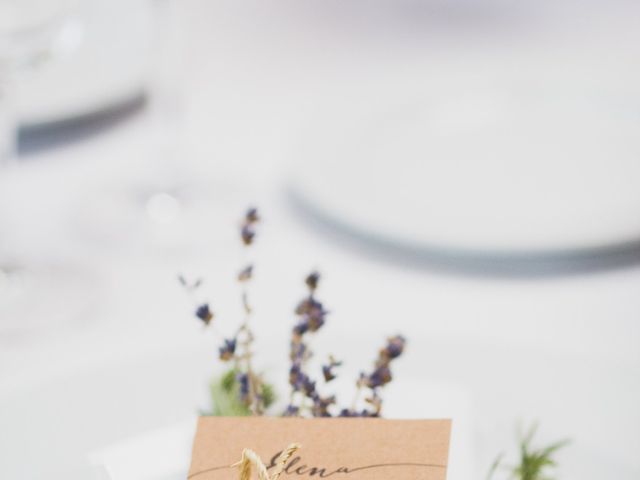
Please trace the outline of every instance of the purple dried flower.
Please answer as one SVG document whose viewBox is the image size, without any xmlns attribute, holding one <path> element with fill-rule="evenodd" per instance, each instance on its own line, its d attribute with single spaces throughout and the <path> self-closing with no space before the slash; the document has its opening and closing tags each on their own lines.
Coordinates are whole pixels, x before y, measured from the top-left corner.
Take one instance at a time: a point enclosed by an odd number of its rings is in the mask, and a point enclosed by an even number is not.
<svg viewBox="0 0 640 480">
<path fill-rule="evenodd" d="M 210 309 L 209 305 L 206 303 L 204 303 L 197 308 L 195 313 L 196 317 L 197 317 L 205 323 L 205 325 L 209 325 L 209 324 L 213 318 L 213 314 Z"/>
<path fill-rule="evenodd" d="M 289 382 L 292 387 L 294 391 L 300 391 L 302 388 L 303 380 L 304 380 L 299 363 L 295 363 L 290 367 L 289 378 Z"/>
<path fill-rule="evenodd" d="M 376 412 L 371 412 L 365 409 L 359 411 L 352 409 L 347 409 L 345 408 L 340 411 L 339 416 L 342 417 L 378 417 L 380 413 Z"/>
<path fill-rule="evenodd" d="M 227 361 L 233 358 L 236 350 L 237 341 L 234 337 L 233 339 L 225 339 L 223 346 L 219 348 L 219 356 L 222 361 Z"/>
<path fill-rule="evenodd" d="M 294 327 L 293 330 L 294 338 L 300 337 L 302 336 L 309 331 L 309 322 L 305 320 L 303 320 Z"/>
<path fill-rule="evenodd" d="M 315 382 L 310 379 L 310 377 L 303 372 L 299 363 L 294 363 L 290 369 L 289 376 L 289 382 L 292 387 L 294 391 L 299 391 L 303 392 L 307 396 L 312 396 L 315 392 Z"/>
<path fill-rule="evenodd" d="M 312 381 L 308 375 L 302 374 L 302 389 L 305 394 L 310 397 L 313 397 L 313 393 L 314 395 L 316 390 L 316 385 L 315 381 Z"/>
<path fill-rule="evenodd" d="M 367 387 L 371 388 L 375 388 L 383 386 L 390 382 L 392 378 L 391 372 L 388 366 L 383 365 L 376 368 L 372 374 L 364 377 L 364 383 Z"/>
<path fill-rule="evenodd" d="M 309 331 L 314 332 L 318 331 L 325 323 L 325 317 L 328 312 L 324 308 L 322 304 L 311 296 L 310 296 L 298 304 L 295 311 L 297 314 L 302 316 L 304 322 L 306 322 Z"/>
<path fill-rule="evenodd" d="M 368 417 L 375 418 L 380 416 L 380 413 L 378 412 L 372 412 L 365 409 L 363 409 L 360 414 L 361 417 Z"/>
<path fill-rule="evenodd" d="M 318 306 L 314 306 L 308 316 L 309 330 L 312 332 L 316 332 L 324 325 L 326 312 L 322 308 L 322 307 L 319 303 Z"/>
<path fill-rule="evenodd" d="M 306 277 L 305 282 L 311 292 L 315 291 L 317 288 L 320 277 L 320 274 L 317 272 L 312 272 Z"/>
<path fill-rule="evenodd" d="M 336 361 L 334 357 L 330 355 L 328 364 L 322 366 L 322 372 L 326 383 L 336 378 L 336 376 L 333 370 L 336 367 L 340 366 L 343 362 Z"/>
<path fill-rule="evenodd" d="M 259 222 L 259 217 L 256 208 L 250 208 L 245 215 L 245 219 L 242 225 L 241 230 L 241 237 L 243 242 L 246 247 L 252 244 L 256 233 L 254 227 L 255 223 Z"/>
<path fill-rule="evenodd" d="M 260 220 L 258 214 L 257 209 L 253 207 L 252 207 L 247 210 L 247 211 L 245 215 L 245 221 L 250 224 L 255 223 Z"/>
<path fill-rule="evenodd" d="M 249 265 L 242 270 L 241 270 L 239 274 L 238 275 L 238 281 L 243 282 L 250 280 L 252 278 L 253 270 L 253 265 Z"/>
<path fill-rule="evenodd" d="M 392 375 L 390 367 L 391 362 L 402 354 L 404 350 L 406 342 L 404 337 L 399 335 L 389 338 L 384 348 L 380 350 L 373 373 L 369 374 L 361 373 L 357 385 L 359 390 L 363 387 L 368 387 L 371 391 L 371 396 L 364 400 L 372 406 L 374 411 L 369 411 L 369 416 L 380 416 L 380 412 L 382 407 L 382 399 L 379 397 L 377 389 L 386 385 L 392 380 Z"/>
<path fill-rule="evenodd" d="M 239 393 L 240 399 L 243 403 L 248 404 L 250 400 L 249 395 L 250 388 L 249 387 L 249 378 L 248 374 L 244 373 L 239 373 L 236 378 L 239 384 Z"/>
<path fill-rule="evenodd" d="M 305 315 L 309 316 L 313 315 L 317 316 L 323 313 L 326 313 L 323 308 L 322 304 L 313 297 L 309 296 L 300 302 L 295 309 L 295 313 L 299 315 Z"/>
<path fill-rule="evenodd" d="M 322 397 L 316 394 L 313 398 L 312 415 L 315 417 L 330 417 L 331 415 L 327 408 L 336 403 L 336 399 L 335 396 L 327 397 Z"/>
<path fill-rule="evenodd" d="M 283 412 L 283 416 L 288 417 L 293 417 L 298 416 L 299 412 L 299 407 L 292 405 L 288 405 L 284 413 Z"/>
<path fill-rule="evenodd" d="M 334 379 L 336 378 L 336 376 L 332 369 L 329 365 L 325 365 L 323 366 L 322 367 L 322 371 L 325 381 L 325 382 L 329 382 Z"/>
<path fill-rule="evenodd" d="M 381 353 L 383 357 L 390 360 L 394 359 L 400 356 L 403 352 L 406 342 L 405 338 L 399 335 L 397 335 L 388 339 L 388 343 Z"/>
<path fill-rule="evenodd" d="M 306 352 L 307 348 L 305 344 L 300 342 L 292 342 L 291 351 L 291 359 L 294 364 L 300 365 L 306 356 Z"/>
<path fill-rule="evenodd" d="M 249 225 L 243 225 L 241 229 L 241 237 L 244 244 L 244 245 L 248 246 L 252 244 L 256 233 L 254 229 Z"/>
</svg>

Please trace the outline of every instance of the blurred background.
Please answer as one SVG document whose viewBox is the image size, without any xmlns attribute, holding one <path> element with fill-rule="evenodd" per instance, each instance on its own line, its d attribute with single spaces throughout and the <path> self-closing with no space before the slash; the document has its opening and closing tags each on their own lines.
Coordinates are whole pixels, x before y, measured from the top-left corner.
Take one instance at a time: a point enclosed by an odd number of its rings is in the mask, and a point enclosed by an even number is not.
<svg viewBox="0 0 640 480">
<path fill-rule="evenodd" d="M 259 362 L 275 384 L 286 392 L 289 335 L 307 271 L 318 269 L 323 275 L 319 293 L 332 314 L 316 342 L 319 357 L 331 352 L 345 360 L 343 376 L 352 378 L 373 360 L 386 335 L 404 333 L 410 344 L 385 395 L 386 417 L 454 417 L 450 480 L 481 480 L 498 453 L 512 451 L 517 423 L 540 421 L 540 442 L 569 438 L 573 442 L 559 453 L 559 478 L 632 480 L 640 477 L 640 167 L 640 5 L 633 1 L 379 0 L 278 1 L 176 0 L 0 0 L 0 478 L 151 479 L 184 478 L 194 416 L 208 405 L 207 380 L 218 371 L 216 334 L 203 329 L 176 277 L 205 278 L 200 293 L 209 299 L 223 331 L 235 325 L 242 311 L 235 276 L 244 263 L 237 228 L 247 206 L 258 206 L 262 217 L 255 248 L 256 278 L 252 291 Z M 347 381 L 336 387 L 347 397 L 353 386 Z"/>
</svg>

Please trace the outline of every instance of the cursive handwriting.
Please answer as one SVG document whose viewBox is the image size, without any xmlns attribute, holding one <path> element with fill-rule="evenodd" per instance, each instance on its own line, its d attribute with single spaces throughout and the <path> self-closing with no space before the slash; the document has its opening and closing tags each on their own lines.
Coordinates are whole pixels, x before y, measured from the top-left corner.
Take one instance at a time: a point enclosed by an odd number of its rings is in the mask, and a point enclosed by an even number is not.
<svg viewBox="0 0 640 480">
<path fill-rule="evenodd" d="M 384 463 L 353 467 L 341 466 L 337 468 L 333 468 L 314 466 L 309 466 L 304 464 L 300 456 L 295 456 L 289 462 L 282 473 L 289 475 L 304 476 L 319 478 L 327 478 L 339 474 L 349 474 L 364 470 L 381 468 L 398 467 L 446 468 L 446 465 L 421 463 L 404 462 L 398 463 Z M 189 479 L 208 472 L 230 468 L 229 466 L 219 466 L 199 471 L 188 476 Z M 277 452 L 271 459 L 270 463 L 265 466 L 269 469 L 276 467 L 276 459 L 280 456 L 281 452 Z"/>
<path fill-rule="evenodd" d="M 295 456 L 290 461 L 285 468 L 283 472 L 289 475 L 308 476 L 312 477 L 316 476 L 320 478 L 327 478 L 337 474 L 348 474 L 367 469 L 387 467 L 397 467 L 410 466 L 421 467 L 444 468 L 447 466 L 433 464 L 411 463 L 386 463 L 369 465 L 357 467 L 350 467 L 342 466 L 335 469 L 329 469 L 325 467 L 308 466 L 305 464 L 299 464 L 303 461 L 300 456 Z M 277 458 L 280 456 L 281 452 L 278 452 L 272 457 L 269 465 L 267 465 L 267 469 L 275 467 Z"/>
</svg>

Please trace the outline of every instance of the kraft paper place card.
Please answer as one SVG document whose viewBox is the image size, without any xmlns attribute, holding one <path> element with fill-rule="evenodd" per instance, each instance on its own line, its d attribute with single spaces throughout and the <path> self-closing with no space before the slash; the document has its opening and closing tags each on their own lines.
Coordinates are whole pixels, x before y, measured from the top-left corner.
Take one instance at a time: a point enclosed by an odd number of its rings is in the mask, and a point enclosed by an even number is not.
<svg viewBox="0 0 640 480">
<path fill-rule="evenodd" d="M 395 420 L 363 418 L 318 418 L 314 419 L 257 417 L 200 417 L 194 443 L 188 480 L 235 480 L 239 478 L 238 468 L 230 466 L 241 460 L 243 450 L 247 448 L 254 451 L 271 471 L 280 452 L 293 442 L 301 444 L 301 448 L 289 459 L 279 480 L 298 480 L 330 478 L 337 480 L 445 480 L 446 476 L 451 426 L 451 420 Z"/>
</svg>

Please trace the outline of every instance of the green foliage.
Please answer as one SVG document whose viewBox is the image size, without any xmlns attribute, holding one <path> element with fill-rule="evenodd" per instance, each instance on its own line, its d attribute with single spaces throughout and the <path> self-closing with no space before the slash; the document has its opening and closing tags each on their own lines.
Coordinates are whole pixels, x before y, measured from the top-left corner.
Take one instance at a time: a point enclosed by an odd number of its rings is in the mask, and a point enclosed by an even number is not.
<svg viewBox="0 0 640 480">
<path fill-rule="evenodd" d="M 235 369 L 231 369 L 220 377 L 213 380 L 210 385 L 210 392 L 212 404 L 212 410 L 208 412 L 202 412 L 203 415 L 212 416 L 247 416 L 252 415 L 249 407 L 240 401 L 240 386 L 236 379 L 237 372 Z M 262 389 L 262 393 L 264 400 L 264 404 L 267 408 L 274 403 L 276 397 L 272 386 L 268 384 L 263 384 Z"/>
<path fill-rule="evenodd" d="M 208 415 L 217 416 L 247 416 L 251 413 L 248 407 L 239 401 L 239 386 L 236 380 L 236 374 L 235 370 L 230 370 L 221 377 L 213 380 L 210 385 L 210 391 L 212 403 L 212 410 Z"/>
<path fill-rule="evenodd" d="M 231 393 L 236 385 L 237 384 L 236 379 L 237 372 L 235 369 L 231 369 L 221 377 L 220 381 L 220 385 L 223 390 L 227 393 Z"/>
<path fill-rule="evenodd" d="M 557 464 L 553 457 L 557 451 L 568 443 L 566 440 L 554 443 L 542 448 L 537 448 L 532 447 L 532 441 L 537 429 L 535 424 L 529 431 L 520 441 L 520 464 L 513 468 L 512 472 L 514 477 L 520 480 L 551 480 L 551 478 L 544 475 L 549 468 L 555 467 Z"/>
<path fill-rule="evenodd" d="M 507 467 L 510 474 L 510 478 L 514 480 L 553 480 L 553 477 L 548 476 L 548 471 L 557 465 L 554 455 L 569 442 L 566 440 L 554 443 L 545 447 L 539 448 L 535 448 L 531 445 L 537 429 L 537 425 L 533 425 L 526 434 L 522 436 L 519 442 L 519 464 Z M 492 466 L 488 478 L 491 479 L 496 470 L 501 466 L 502 456 L 499 456 Z"/>
<path fill-rule="evenodd" d="M 496 472 L 500 466 L 504 455 L 500 454 L 494 461 L 491 467 L 487 476 L 487 480 L 491 480 Z"/>
<path fill-rule="evenodd" d="M 276 399 L 276 395 L 273 386 L 269 384 L 265 383 L 262 386 L 262 393 L 264 405 L 267 410 L 274 403 Z"/>
</svg>

